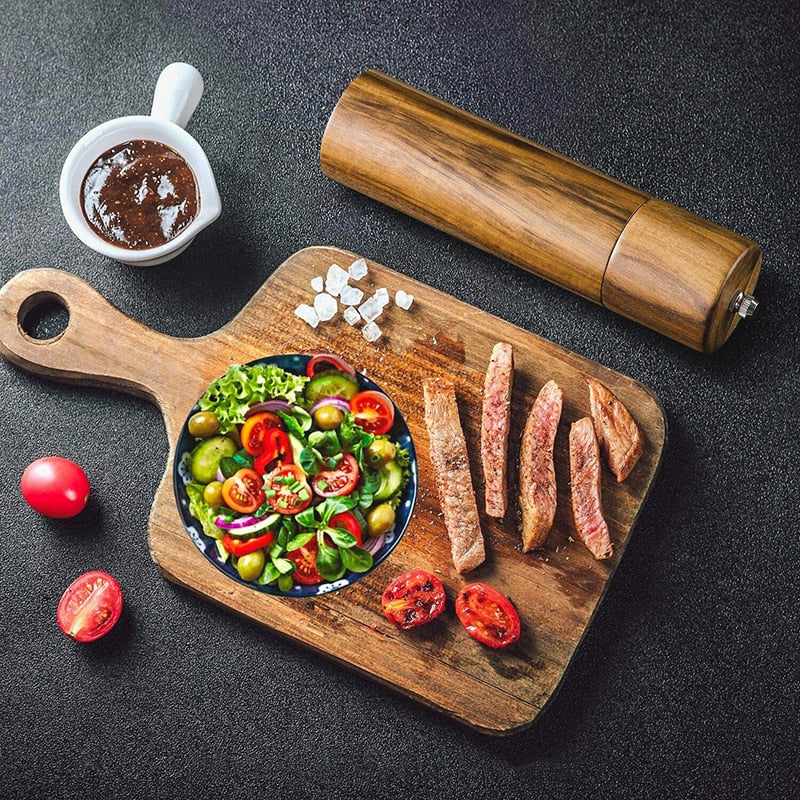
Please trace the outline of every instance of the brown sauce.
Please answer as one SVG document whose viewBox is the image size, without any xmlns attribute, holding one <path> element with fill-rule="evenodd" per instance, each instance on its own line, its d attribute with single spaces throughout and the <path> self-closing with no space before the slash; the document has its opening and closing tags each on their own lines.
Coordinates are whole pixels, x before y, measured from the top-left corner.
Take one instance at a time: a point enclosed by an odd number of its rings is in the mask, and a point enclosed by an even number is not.
<svg viewBox="0 0 800 800">
<path fill-rule="evenodd" d="M 148 249 L 164 244 L 173 239 L 192 222 L 197 213 L 199 199 L 195 176 L 184 158 L 174 150 L 160 142 L 148 140 L 134 140 L 122 143 L 103 153 L 89 169 L 83 181 L 81 192 L 84 217 L 92 229 L 104 240 L 114 245 L 129 249 Z"/>
</svg>

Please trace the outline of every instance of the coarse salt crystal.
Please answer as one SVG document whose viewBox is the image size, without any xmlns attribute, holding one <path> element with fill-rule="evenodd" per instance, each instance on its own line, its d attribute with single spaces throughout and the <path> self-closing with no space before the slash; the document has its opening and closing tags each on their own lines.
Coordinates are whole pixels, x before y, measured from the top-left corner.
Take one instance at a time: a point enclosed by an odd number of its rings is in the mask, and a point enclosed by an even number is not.
<svg viewBox="0 0 800 800">
<path fill-rule="evenodd" d="M 311 286 L 314 291 L 318 293 L 323 291 L 324 287 L 324 280 L 322 276 L 315 276 L 311 281 Z"/>
<path fill-rule="evenodd" d="M 295 310 L 294 314 L 313 328 L 316 328 L 320 320 L 316 309 L 307 304 L 303 303 L 298 306 Z"/>
<path fill-rule="evenodd" d="M 344 309 L 343 316 L 346 322 L 352 326 L 361 320 L 361 317 L 358 311 L 353 306 L 349 306 Z"/>
<path fill-rule="evenodd" d="M 326 293 L 319 293 L 314 300 L 314 309 L 318 316 L 320 321 L 326 321 L 332 319 L 338 309 L 338 304 L 335 298 Z"/>
<path fill-rule="evenodd" d="M 377 341 L 383 333 L 380 328 L 373 320 L 365 324 L 362 329 L 362 333 L 366 341 L 371 343 Z"/>
<path fill-rule="evenodd" d="M 362 318 L 368 323 L 373 321 L 379 317 L 383 311 L 384 306 L 379 298 L 373 296 L 359 306 L 358 311 Z"/>
<path fill-rule="evenodd" d="M 384 307 L 389 303 L 390 299 L 388 291 L 385 287 L 380 287 L 374 292 L 374 297 L 378 299 Z"/>
<path fill-rule="evenodd" d="M 333 263 L 328 270 L 325 283 L 325 288 L 328 293 L 335 297 L 339 295 L 341 291 L 347 284 L 350 276 L 347 271 L 337 264 Z"/>
<path fill-rule="evenodd" d="M 365 259 L 361 258 L 353 262 L 348 269 L 349 276 L 354 280 L 359 280 L 368 274 L 368 268 Z"/>
<path fill-rule="evenodd" d="M 341 291 L 339 298 L 341 303 L 348 306 L 353 306 L 359 304 L 364 296 L 364 292 L 359 288 L 354 286 L 346 285 Z"/>
<path fill-rule="evenodd" d="M 404 290 L 397 290 L 395 297 L 395 301 L 397 306 L 404 310 L 408 310 L 411 306 L 414 300 L 414 296 L 405 292 Z"/>
</svg>

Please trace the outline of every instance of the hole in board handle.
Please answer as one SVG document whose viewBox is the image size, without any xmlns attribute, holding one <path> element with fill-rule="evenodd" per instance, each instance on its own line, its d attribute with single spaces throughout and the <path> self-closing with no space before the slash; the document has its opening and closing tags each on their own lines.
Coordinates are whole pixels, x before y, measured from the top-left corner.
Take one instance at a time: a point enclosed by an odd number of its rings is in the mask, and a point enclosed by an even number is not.
<svg viewBox="0 0 800 800">
<path fill-rule="evenodd" d="M 26 299 L 20 307 L 18 315 L 18 323 L 23 336 L 37 343 L 47 343 L 58 339 L 67 329 L 69 322 L 69 311 L 63 298 L 51 292 L 39 292 Z"/>
</svg>

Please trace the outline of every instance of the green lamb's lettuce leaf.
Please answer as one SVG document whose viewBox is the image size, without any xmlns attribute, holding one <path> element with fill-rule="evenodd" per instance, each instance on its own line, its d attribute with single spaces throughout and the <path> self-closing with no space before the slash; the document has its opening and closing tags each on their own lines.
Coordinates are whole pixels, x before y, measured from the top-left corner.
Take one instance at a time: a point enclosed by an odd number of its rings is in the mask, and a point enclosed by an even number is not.
<svg viewBox="0 0 800 800">
<path fill-rule="evenodd" d="M 298 402 L 308 381 L 307 377 L 290 373 L 272 364 L 259 364 L 255 365 L 233 365 L 219 378 L 210 385 L 199 402 L 200 410 L 213 411 L 219 420 L 221 433 L 227 433 L 244 421 L 245 414 L 251 405 L 268 399 L 281 398 L 293 404 Z"/>
</svg>

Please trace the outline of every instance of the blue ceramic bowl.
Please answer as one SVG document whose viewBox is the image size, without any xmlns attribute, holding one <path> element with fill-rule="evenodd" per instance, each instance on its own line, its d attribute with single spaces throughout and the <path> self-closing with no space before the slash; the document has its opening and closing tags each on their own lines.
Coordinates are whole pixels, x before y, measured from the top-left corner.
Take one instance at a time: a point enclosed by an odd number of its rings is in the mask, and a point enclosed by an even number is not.
<svg viewBox="0 0 800 800">
<path fill-rule="evenodd" d="M 395 525 L 386 537 L 384 544 L 374 555 L 373 567 L 366 573 L 346 573 L 340 580 L 308 586 L 295 583 L 290 590 L 283 592 L 275 585 L 260 585 L 255 582 L 243 581 L 229 560 L 222 563 L 213 539 L 204 534 L 202 526 L 189 512 L 189 501 L 185 487 L 189 480 L 188 457 L 197 440 L 188 433 L 188 419 L 200 408 L 196 404 L 187 416 L 180 433 L 174 460 L 173 477 L 175 495 L 180 516 L 187 531 L 192 540 L 208 561 L 232 580 L 258 591 L 285 597 L 303 597 L 318 596 L 342 589 L 356 582 L 373 570 L 386 559 L 400 541 L 408 526 L 416 500 L 418 488 L 418 466 L 413 442 L 404 418 L 395 405 L 395 418 L 393 427 L 389 434 L 393 440 L 410 453 L 410 478 L 401 503 L 397 509 Z M 259 359 L 249 364 L 272 364 L 292 373 L 305 375 L 309 355 L 295 354 L 286 354 Z M 362 375 L 357 375 L 362 390 L 377 390 L 386 394 L 382 388 Z"/>
</svg>

